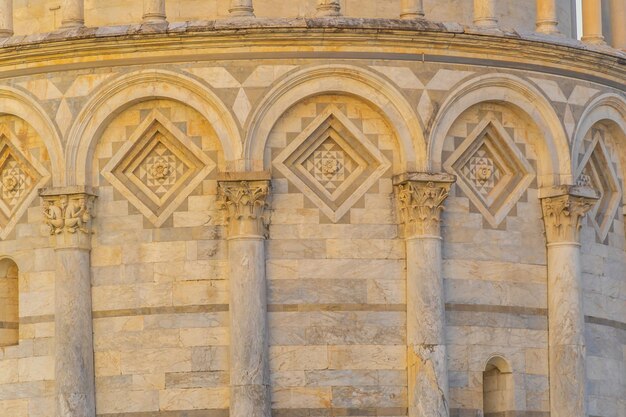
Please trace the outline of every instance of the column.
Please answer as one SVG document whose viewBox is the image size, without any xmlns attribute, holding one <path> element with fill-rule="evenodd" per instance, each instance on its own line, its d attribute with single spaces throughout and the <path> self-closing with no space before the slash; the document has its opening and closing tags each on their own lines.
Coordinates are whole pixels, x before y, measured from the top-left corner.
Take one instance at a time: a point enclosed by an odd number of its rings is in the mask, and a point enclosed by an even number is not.
<svg viewBox="0 0 626 417">
<path fill-rule="evenodd" d="M 495 0 L 474 0 L 474 25 L 487 28 L 496 28 L 498 25 L 498 23 L 495 12 L 496 8 Z"/>
<path fill-rule="evenodd" d="M 8 37 L 13 35 L 13 3 L 12 5 L 13 0 L 0 0 L 0 37 Z"/>
<path fill-rule="evenodd" d="M 402 231 L 406 244 L 406 257 L 407 273 L 406 277 L 407 299 L 407 352 L 409 417 L 449 417 L 448 393 L 448 385 L 444 326 L 445 320 L 445 303 L 443 290 L 440 215 L 451 186 L 455 180 L 454 176 L 446 174 L 434 174 L 412 173 L 394 177 L 395 191 L 399 209 Z"/>
<path fill-rule="evenodd" d="M 316 17 L 328 17 L 341 16 L 341 11 L 340 0 L 318 0 L 317 10 Z"/>
<path fill-rule="evenodd" d="M 229 10 L 231 17 L 254 17 L 253 0 L 231 0 L 231 4 Z"/>
<path fill-rule="evenodd" d="M 556 4 L 556 0 L 537 0 L 536 5 L 536 31 L 540 33 L 552 35 L 559 34 Z"/>
<path fill-rule="evenodd" d="M 90 255 L 92 227 L 91 220 L 95 195 L 90 191 L 82 187 L 57 189 L 45 189 L 40 192 L 43 202 L 43 217 L 49 231 L 56 258 L 55 271 L 55 371 L 56 386 L 55 391 L 57 417 L 95 417 L 95 382 L 94 377 Z"/>
<path fill-rule="evenodd" d="M 598 196 L 594 190 L 577 187 L 560 187 L 540 191 L 547 244 L 548 276 L 549 353 L 550 398 L 551 417 L 586 417 L 585 394 L 585 368 L 584 313 L 582 307 L 582 297 L 580 239 L 580 230 L 584 216 L 596 203 Z"/>
<path fill-rule="evenodd" d="M 415 19 L 424 17 L 423 0 L 401 0 L 401 10 L 400 19 Z"/>
<path fill-rule="evenodd" d="M 143 0 L 143 11 L 142 22 L 145 24 L 154 24 L 165 23 L 167 22 L 166 17 L 165 0 Z"/>
<path fill-rule="evenodd" d="M 612 46 L 617 49 L 626 50 L 626 1 L 622 0 L 610 0 L 610 16 L 611 28 Z"/>
<path fill-rule="evenodd" d="M 582 41 L 591 44 L 604 44 L 603 28 L 602 21 L 602 0 L 582 0 L 583 26 L 583 34 Z"/>
<path fill-rule="evenodd" d="M 75 28 L 84 26 L 84 0 L 63 0 L 62 9 L 62 17 L 61 28 Z"/>
<path fill-rule="evenodd" d="M 269 174 L 253 175 L 249 181 L 229 178 L 218 182 L 222 207 L 225 211 L 228 227 L 228 244 L 230 272 L 230 325 L 231 333 L 230 356 L 230 382 L 231 386 L 230 409 L 230 417 L 271 417 L 271 406 L 268 355 L 267 309 L 265 267 L 265 242 L 267 231 L 264 214 L 270 191 Z"/>
</svg>

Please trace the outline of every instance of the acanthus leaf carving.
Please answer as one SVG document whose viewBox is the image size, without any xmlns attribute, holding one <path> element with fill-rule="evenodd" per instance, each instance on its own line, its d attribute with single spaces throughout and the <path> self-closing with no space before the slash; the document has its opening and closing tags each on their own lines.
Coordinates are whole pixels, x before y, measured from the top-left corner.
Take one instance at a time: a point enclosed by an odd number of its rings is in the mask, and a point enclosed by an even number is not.
<svg viewBox="0 0 626 417">
<path fill-rule="evenodd" d="M 545 228 L 547 244 L 560 243 L 579 243 L 580 233 L 582 226 L 582 221 L 585 216 L 593 207 L 597 201 L 597 196 L 592 196 L 568 194 L 566 194 L 542 198 L 543 217 Z"/>
<path fill-rule="evenodd" d="M 454 182 L 454 176 L 435 174 L 420 174 L 418 178 L 402 180 L 396 183 L 396 194 L 398 203 L 400 222 L 403 228 L 404 236 L 408 238 L 416 236 L 440 236 L 440 229 L 441 213 L 444 209 L 444 203 L 449 194 L 451 186 Z"/>
<path fill-rule="evenodd" d="M 228 234 L 230 238 L 251 236 L 267 238 L 268 234 L 269 219 L 266 215 L 266 211 L 270 194 L 271 184 L 269 180 L 254 180 L 250 181 L 219 181 L 220 206 L 225 212 L 229 232 Z"/>
</svg>

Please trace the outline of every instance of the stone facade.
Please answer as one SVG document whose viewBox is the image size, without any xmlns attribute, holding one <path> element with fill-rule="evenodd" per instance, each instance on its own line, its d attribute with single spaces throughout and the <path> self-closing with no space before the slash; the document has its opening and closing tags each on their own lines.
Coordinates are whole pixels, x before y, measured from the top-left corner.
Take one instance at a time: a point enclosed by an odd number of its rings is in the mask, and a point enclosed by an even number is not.
<svg viewBox="0 0 626 417">
<path fill-rule="evenodd" d="M 273 3 L 259 1 L 185 2 L 212 17 L 233 14 L 233 18 L 176 23 L 175 2 L 145 2 L 144 24 L 93 27 L 95 2 L 85 2 L 85 23 L 65 13 L 66 30 L 22 36 L 32 9 L 41 6 L 43 30 L 53 30 L 52 2 L 14 2 L 16 35 L 0 41 L 0 415 L 10 417 L 296 417 L 333 416 L 444 417 L 626 417 L 626 194 L 626 54 L 606 45 L 590 45 L 559 36 L 431 21 L 432 2 L 365 2 L 361 13 L 390 19 L 360 19 L 353 1 L 279 2 L 282 7 L 300 8 L 307 18 L 262 17 Z M 95 24 L 110 24 L 107 15 L 140 22 L 142 11 L 138 1 L 122 17 L 112 1 Z M 395 19 L 402 9 L 409 15 L 427 18 Z M 513 8 L 491 22 L 506 21 Z"/>
</svg>

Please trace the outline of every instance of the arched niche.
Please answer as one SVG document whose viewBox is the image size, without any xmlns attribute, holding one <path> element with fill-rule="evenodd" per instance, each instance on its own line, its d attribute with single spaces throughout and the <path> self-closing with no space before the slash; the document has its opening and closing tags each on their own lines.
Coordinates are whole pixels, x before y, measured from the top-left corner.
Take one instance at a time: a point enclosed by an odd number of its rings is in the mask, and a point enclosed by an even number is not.
<svg viewBox="0 0 626 417">
<path fill-rule="evenodd" d="M 509 416 L 515 409 L 515 390 L 512 370 L 508 362 L 500 356 L 493 356 L 487 363 L 483 372 L 483 417 L 490 417 Z"/>
<path fill-rule="evenodd" d="M 270 91 L 263 102 L 258 107 L 251 120 L 244 145 L 244 158 L 248 169 L 261 170 L 269 168 L 269 161 L 263 159 L 268 138 L 276 122 L 291 108 L 298 103 L 312 97 L 332 94 L 348 96 L 366 102 L 381 113 L 395 130 L 401 154 L 401 163 L 397 171 L 425 171 L 427 165 L 426 158 L 426 147 L 420 121 L 411 105 L 395 87 L 378 75 L 362 68 L 345 65 L 326 65 L 312 68 L 307 68 L 292 74 Z"/>
<path fill-rule="evenodd" d="M 19 341 L 19 272 L 17 264 L 9 258 L 0 259 L 0 347 L 17 345 Z"/>
<path fill-rule="evenodd" d="M 441 107 L 431 129 L 428 152 L 431 171 L 437 172 L 442 169 L 443 162 L 443 149 L 449 130 L 461 114 L 471 107 L 481 103 L 501 103 L 514 108 L 525 114 L 542 133 L 542 141 L 536 144 L 538 159 L 538 167 L 537 178 L 540 187 L 562 184 L 569 184 L 573 182 L 569 143 L 568 139 L 561 122 L 549 101 L 535 88 L 530 84 L 522 79 L 508 74 L 497 74 L 495 75 L 484 75 L 470 80 L 451 93 Z"/>
<path fill-rule="evenodd" d="M 85 106 L 69 131 L 66 150 L 67 172 L 67 181 L 69 185 L 89 185 L 89 176 L 93 174 L 91 163 L 97 141 L 112 120 L 125 110 L 136 104 L 147 101 L 163 99 L 176 101 L 186 105 L 198 112 L 209 122 L 219 138 L 228 170 L 232 169 L 241 155 L 241 142 L 239 129 L 231 112 L 211 90 L 195 79 L 172 72 L 161 70 L 143 70 L 122 76 L 104 85 Z"/>
</svg>

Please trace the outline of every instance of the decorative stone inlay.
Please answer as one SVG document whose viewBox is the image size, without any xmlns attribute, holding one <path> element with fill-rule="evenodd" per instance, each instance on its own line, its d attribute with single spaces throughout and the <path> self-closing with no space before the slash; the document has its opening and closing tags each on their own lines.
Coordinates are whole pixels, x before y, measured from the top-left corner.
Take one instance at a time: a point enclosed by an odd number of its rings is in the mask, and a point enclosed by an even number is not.
<svg viewBox="0 0 626 417">
<path fill-rule="evenodd" d="M 336 106 L 329 106 L 295 139 L 275 159 L 275 167 L 302 192 L 306 194 L 332 221 L 336 222 L 344 216 L 357 200 L 361 198 L 382 176 L 392 164 Z"/>
<path fill-rule="evenodd" d="M 94 213 L 95 194 L 89 189 L 81 187 L 70 187 L 72 188 L 46 189 L 39 191 L 42 199 L 43 220 L 48 229 L 54 247 L 90 247 L 90 236 L 92 232 L 92 220 Z"/>
<path fill-rule="evenodd" d="M 541 193 L 541 199 L 547 244 L 560 243 L 579 243 L 580 230 L 582 226 L 582 219 L 592 208 L 596 204 L 599 197 L 598 193 L 592 189 L 580 187 L 562 187 Z"/>
<path fill-rule="evenodd" d="M 458 185 L 483 215 L 492 227 L 497 227 L 502 222 L 524 193 L 535 177 L 535 171 L 504 127 L 493 115 L 488 115 L 468 136 L 443 165 L 446 170 L 458 175 Z"/>
<path fill-rule="evenodd" d="M 394 177 L 394 181 L 401 224 L 403 228 L 404 237 L 423 236 L 440 236 L 440 216 L 444 208 L 444 202 L 448 196 L 451 185 L 456 181 L 454 176 L 447 174 L 434 174 L 412 173 Z"/>
<path fill-rule="evenodd" d="M 132 204 L 157 227 L 161 226 L 189 195 L 207 176 L 217 165 L 179 129 L 155 109 L 137 128 L 130 138 L 111 159 L 103 170 L 103 176 Z"/>
<path fill-rule="evenodd" d="M 499 167 L 487 146 L 483 145 L 470 159 L 462 169 L 464 176 L 473 184 L 476 189 L 482 196 L 487 197 L 490 193 L 500 181 L 503 170 Z"/>
<path fill-rule="evenodd" d="M 582 159 L 578 169 L 577 184 L 585 184 L 596 190 L 600 193 L 600 198 L 590 211 L 590 220 L 596 231 L 600 240 L 605 240 L 617 215 L 622 197 L 622 192 L 619 180 L 609 153 L 599 131 L 595 131 L 592 143 L 588 148 Z"/>
<path fill-rule="evenodd" d="M 269 221 L 265 214 L 268 206 L 268 199 L 270 194 L 271 184 L 269 180 L 253 180 L 249 181 L 243 180 L 241 181 L 219 181 L 219 197 L 221 208 L 225 211 L 228 228 L 228 235 L 230 238 L 243 237 L 267 237 Z"/>
<path fill-rule="evenodd" d="M 11 131 L 5 127 L 0 127 L 0 238 L 5 239 L 24 212 L 37 195 L 38 188 L 43 187 L 50 177 L 48 172 L 37 159 L 24 153 L 15 144 L 19 143 L 19 139 L 15 137 Z"/>
</svg>

